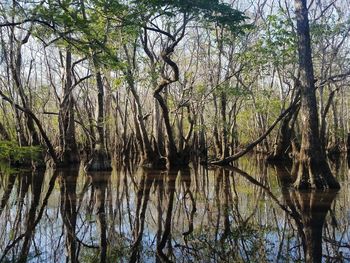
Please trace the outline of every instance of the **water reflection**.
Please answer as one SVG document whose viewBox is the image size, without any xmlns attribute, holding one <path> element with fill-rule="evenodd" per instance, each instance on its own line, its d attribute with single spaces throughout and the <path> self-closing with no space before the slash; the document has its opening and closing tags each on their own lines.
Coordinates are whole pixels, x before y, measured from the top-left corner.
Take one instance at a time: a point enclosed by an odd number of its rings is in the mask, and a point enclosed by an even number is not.
<svg viewBox="0 0 350 263">
<path fill-rule="evenodd" d="M 44 174 L 40 171 L 36 173 L 35 172 L 31 173 L 25 174 L 26 179 L 24 179 L 26 182 L 22 182 L 24 185 L 24 196 L 28 191 L 29 187 L 31 187 L 31 191 L 30 196 L 31 201 L 28 212 L 24 220 L 25 222 L 26 230 L 24 234 L 24 239 L 21 251 L 20 250 L 19 262 L 26 262 L 31 244 L 31 240 L 35 230 L 35 218 L 37 209 L 39 205 L 44 176 Z M 20 213 L 20 209 L 16 210 Z M 22 179 L 19 181 L 24 181 Z"/>
<path fill-rule="evenodd" d="M 298 231 L 300 239 L 301 237 L 304 254 L 305 262 L 322 262 L 322 239 L 323 227 L 325 223 L 326 215 L 330 211 L 332 203 L 338 192 L 330 190 L 326 192 L 314 191 L 316 190 L 305 192 L 296 191 L 293 189 L 288 189 L 289 184 L 286 179 L 288 176 L 288 172 L 286 172 L 285 168 L 280 167 L 276 167 L 277 175 L 280 178 L 284 178 L 281 182 L 283 198 L 291 212 L 291 217 L 294 221 Z"/>
<path fill-rule="evenodd" d="M 71 262 L 73 263 L 78 262 L 77 251 L 76 225 L 77 217 L 77 193 L 76 195 L 77 179 L 79 174 L 79 170 L 75 169 L 76 170 L 69 170 L 59 171 L 59 175 L 58 179 L 60 188 L 60 210 L 65 232 L 66 262 Z"/>
<path fill-rule="evenodd" d="M 272 262 L 293 262 L 297 261 L 316 262 L 341 262 L 349 260 L 349 214 L 350 208 L 347 176 L 347 161 L 334 166 L 334 170 L 338 170 L 343 184 L 342 192 L 296 192 L 289 187 L 292 168 L 278 167 L 268 167 L 260 160 L 251 159 L 238 164 L 240 168 L 224 169 L 214 168 L 209 170 L 202 167 L 181 170 L 161 171 L 125 166 L 108 173 L 85 173 L 81 170 L 62 170 L 55 172 L 23 172 L 0 175 L 0 259 L 4 262 Z"/>
</svg>

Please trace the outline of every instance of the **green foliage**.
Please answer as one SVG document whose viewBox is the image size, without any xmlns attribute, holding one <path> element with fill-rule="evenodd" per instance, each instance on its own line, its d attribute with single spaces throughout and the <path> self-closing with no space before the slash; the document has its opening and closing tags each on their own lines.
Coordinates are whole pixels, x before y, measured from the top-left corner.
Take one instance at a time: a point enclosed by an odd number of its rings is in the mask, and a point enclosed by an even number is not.
<svg viewBox="0 0 350 263">
<path fill-rule="evenodd" d="M 219 1 L 201 0 L 190 1 L 184 0 L 174 0 L 170 1 L 158 0 L 133 0 L 129 2 L 104 0 L 88 0 L 83 2 L 70 0 L 60 1 L 55 1 L 49 0 L 45 4 L 37 6 L 33 12 L 38 19 L 43 22 L 37 24 L 33 34 L 42 39 L 55 39 L 54 41 L 57 45 L 70 46 L 74 52 L 93 58 L 94 62 L 101 66 L 105 66 L 111 69 L 125 69 L 126 65 L 120 55 L 120 51 L 124 44 L 127 44 L 137 39 L 141 28 L 147 24 L 153 18 L 158 15 L 173 17 L 183 13 L 187 14 L 193 19 L 223 26 L 232 32 L 239 33 L 243 31 L 250 26 L 243 24 L 247 17 L 241 12 L 233 8 L 228 4 Z"/>
<path fill-rule="evenodd" d="M 228 82 L 224 82 L 226 83 L 223 83 L 216 88 L 215 93 L 216 94 L 218 95 L 223 92 L 229 97 L 248 97 L 251 93 L 250 91 L 243 87 L 238 84 L 238 83 L 234 85 Z"/>
<path fill-rule="evenodd" d="M 12 162 L 25 162 L 29 160 L 38 160 L 40 156 L 41 151 L 42 151 L 41 147 L 33 146 L 19 146 L 16 142 L 8 141 L 0 141 L 0 160 Z"/>
<path fill-rule="evenodd" d="M 265 24 L 261 31 L 261 36 L 252 47 L 251 47 L 244 53 L 242 57 L 244 61 L 249 61 L 253 67 L 259 66 L 263 69 L 269 71 L 269 65 L 278 66 L 283 66 L 295 63 L 296 62 L 297 42 L 296 36 L 292 29 L 292 23 L 289 19 L 284 17 L 280 12 L 279 14 L 268 16 Z"/>
<path fill-rule="evenodd" d="M 272 90 L 268 91 L 269 90 L 261 90 L 263 91 L 259 91 L 259 95 L 255 100 L 255 112 L 263 113 L 264 114 L 269 114 L 267 113 L 272 112 L 277 115 L 278 115 L 279 112 L 281 108 L 282 104 L 279 98 L 273 97 Z"/>
<path fill-rule="evenodd" d="M 141 1 L 134 1 L 134 3 L 143 4 L 145 8 L 152 10 L 158 10 L 163 7 L 165 7 L 164 14 L 167 14 L 169 16 L 175 16 L 177 12 L 186 13 L 190 13 L 200 19 L 204 21 L 212 22 L 217 23 L 226 27 L 235 32 L 239 32 L 250 26 L 241 24 L 247 17 L 241 12 L 233 8 L 228 4 L 215 0 L 196 0 L 192 1 L 184 0 L 143 0 Z"/>
<path fill-rule="evenodd" d="M 40 5 L 35 11 L 40 20 L 45 22 L 39 24 L 36 29 L 35 35 L 39 36 L 44 31 L 46 31 L 46 36 L 56 37 L 55 43 L 64 46 L 68 45 L 72 48 L 74 52 L 90 57 L 94 56 L 94 61 L 100 65 L 107 65 L 110 69 L 123 67 L 117 56 L 120 46 L 127 41 L 126 39 L 131 36 L 134 37 L 138 32 L 134 25 L 126 24 L 122 24 L 127 13 L 128 7 L 116 1 L 110 1 L 94 0 L 81 2 L 66 0 L 68 1 L 48 1 L 47 5 Z"/>
<path fill-rule="evenodd" d="M 116 91 L 122 86 L 124 81 L 125 81 L 125 77 L 122 76 L 114 78 L 112 84 L 113 84 L 111 89 L 113 90 L 111 91 Z"/>
<path fill-rule="evenodd" d="M 194 86 L 194 88 L 195 94 L 204 95 L 205 95 L 207 90 L 207 86 L 205 84 L 201 83 L 200 83 Z"/>
<path fill-rule="evenodd" d="M 18 169 L 16 169 L 12 167 L 7 163 L 3 161 L 0 160 L 0 174 L 8 175 L 11 174 L 18 173 Z"/>
<path fill-rule="evenodd" d="M 343 36 L 343 37 L 347 35 L 348 33 L 348 29 L 350 21 L 350 20 L 344 22 L 340 22 L 336 17 L 332 16 L 328 17 L 327 21 L 322 20 L 316 21 L 311 21 L 310 24 L 310 33 L 312 37 L 312 40 L 314 44 L 323 44 L 325 39 L 329 39 L 337 35 Z"/>
</svg>

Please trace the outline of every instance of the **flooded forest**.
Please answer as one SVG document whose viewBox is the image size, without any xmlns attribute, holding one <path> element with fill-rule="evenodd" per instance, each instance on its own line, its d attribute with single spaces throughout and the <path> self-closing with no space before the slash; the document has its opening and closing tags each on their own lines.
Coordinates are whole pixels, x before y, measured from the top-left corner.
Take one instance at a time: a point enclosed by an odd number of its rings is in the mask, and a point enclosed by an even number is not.
<svg viewBox="0 0 350 263">
<path fill-rule="evenodd" d="M 348 0 L 10 0 L 0 0 L 0 262 L 301 262 L 350 262 L 350 62 L 350 8 Z"/>
</svg>

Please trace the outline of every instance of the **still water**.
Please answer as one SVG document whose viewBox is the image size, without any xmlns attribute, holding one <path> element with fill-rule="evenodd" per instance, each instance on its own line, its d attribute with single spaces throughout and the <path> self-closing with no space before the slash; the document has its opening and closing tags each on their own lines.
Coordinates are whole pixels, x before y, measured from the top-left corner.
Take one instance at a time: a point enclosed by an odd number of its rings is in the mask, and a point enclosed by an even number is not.
<svg viewBox="0 0 350 263">
<path fill-rule="evenodd" d="M 227 170 L 197 166 L 177 171 L 160 171 L 129 167 L 116 168 L 111 172 L 86 173 L 81 169 L 37 172 L 0 172 L 0 262 L 274 262 L 350 262 L 350 198 L 347 161 L 331 165 L 342 186 L 340 192 L 298 192 L 289 187 L 291 179 L 289 168 L 268 166 L 261 160 L 250 158 L 237 163 L 238 168 Z"/>
</svg>

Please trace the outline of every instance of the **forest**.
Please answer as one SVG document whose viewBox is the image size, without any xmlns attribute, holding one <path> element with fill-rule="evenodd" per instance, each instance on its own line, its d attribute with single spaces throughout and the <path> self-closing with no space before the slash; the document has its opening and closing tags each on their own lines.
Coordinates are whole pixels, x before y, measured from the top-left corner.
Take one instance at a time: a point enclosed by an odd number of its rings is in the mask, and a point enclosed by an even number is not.
<svg viewBox="0 0 350 263">
<path fill-rule="evenodd" d="M 213 190 L 219 208 L 223 199 L 226 207 L 238 198 L 233 177 L 242 176 L 250 182 L 250 186 L 242 186 L 245 198 L 249 187 L 259 188 L 256 193 L 264 193 L 275 206 L 290 215 L 300 233 L 305 262 L 321 262 L 322 236 L 324 221 L 338 190 L 345 191 L 348 184 L 343 174 L 339 175 L 340 162 L 350 154 L 350 95 L 347 89 L 350 84 L 350 8 L 347 0 L 191 0 L 0 0 L 0 197 L 0 217 L 12 211 L 9 202 L 16 186 L 19 212 L 31 186 L 32 202 L 26 220 L 27 229 L 24 234 L 14 233 L 12 238 L 0 236 L 0 262 L 12 262 L 8 256 L 21 241 L 23 248 L 12 253 L 12 260 L 27 262 L 37 228 L 57 183 L 62 202 L 59 206 L 66 235 L 67 262 L 78 262 L 80 246 L 94 250 L 99 247 L 100 262 L 107 262 L 112 237 L 107 235 L 108 224 L 120 224 L 121 232 L 133 233 L 130 244 L 129 262 L 154 262 L 140 252 L 145 223 L 150 196 L 157 195 L 158 208 L 154 208 L 160 215 L 157 235 L 156 262 L 173 262 L 177 255 L 166 244 L 171 243 L 172 215 L 176 200 L 177 179 L 185 197 L 192 201 L 192 211 L 184 204 L 190 229 L 182 234 L 187 237 L 193 232 L 197 198 L 194 191 L 210 186 L 209 181 L 197 182 L 215 170 L 211 188 L 204 191 L 207 201 Z M 94 208 L 90 207 L 94 195 L 97 208 L 96 216 L 99 232 L 99 246 L 89 245 L 77 234 L 77 213 L 89 193 L 86 218 Z M 130 221 L 134 217 L 135 224 L 129 231 L 121 222 L 125 215 L 119 206 L 120 222 L 115 222 L 114 205 L 108 206 L 113 180 L 117 180 L 115 188 L 123 192 L 118 202 L 127 206 Z M 278 198 L 267 182 L 267 165 L 274 168 L 282 198 Z M 222 226 L 217 225 L 217 232 L 223 227 L 225 241 L 234 231 L 229 229 L 239 211 L 231 218 L 227 212 Z M 243 255 L 239 260 L 235 255 L 232 262 L 252 262 L 243 244 L 244 252 L 224 252 Z M 81 174 L 87 178 L 79 196 L 76 190 Z M 247 173 L 251 169 L 265 175 L 263 182 Z M 316 229 L 313 220 L 315 210 L 323 211 Z M 180 262 L 197 262 L 202 256 L 194 254 Z M 248 234 L 243 217 L 239 214 L 239 229 L 244 225 L 244 234 Z M 187 242 L 186 246 L 177 244 L 184 251 L 190 254 Z M 305 197 L 310 203 L 310 208 L 301 203 Z M 278 258 L 284 254 L 282 241 Z M 196 182 L 196 190 L 191 189 L 191 180 Z M 227 195 L 219 197 L 221 187 Z M 111 213 L 110 221 L 106 216 L 108 208 Z M 215 257 L 212 262 L 226 261 Z M 128 189 L 128 184 L 134 185 L 135 190 Z M 41 196 L 45 188 L 48 196 Z M 137 201 L 129 201 L 134 194 Z M 252 168 L 257 163 L 259 172 Z M 193 251 L 203 251 L 193 246 Z M 328 260 L 337 258 L 329 255 Z"/>
</svg>

